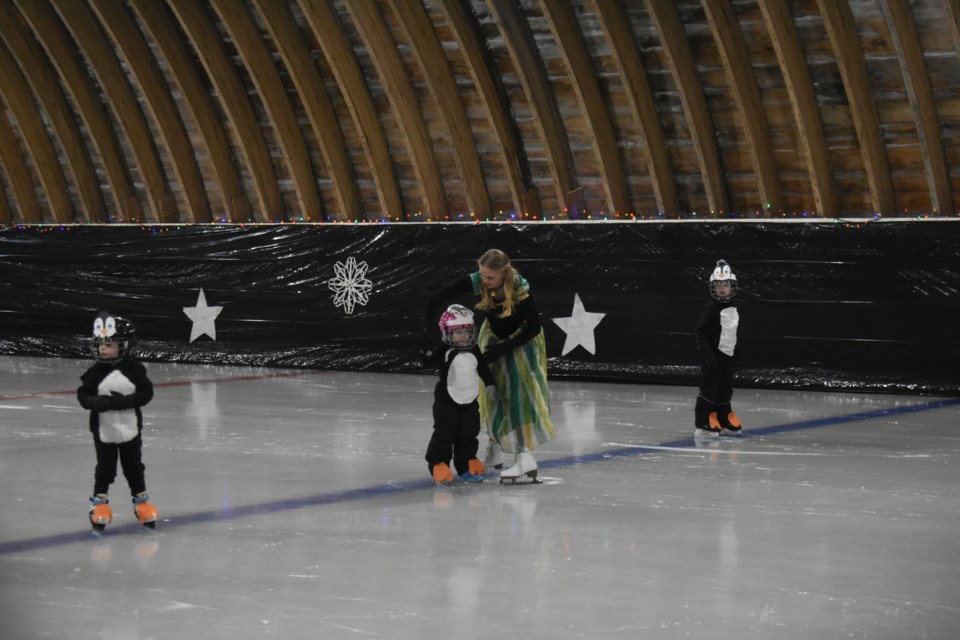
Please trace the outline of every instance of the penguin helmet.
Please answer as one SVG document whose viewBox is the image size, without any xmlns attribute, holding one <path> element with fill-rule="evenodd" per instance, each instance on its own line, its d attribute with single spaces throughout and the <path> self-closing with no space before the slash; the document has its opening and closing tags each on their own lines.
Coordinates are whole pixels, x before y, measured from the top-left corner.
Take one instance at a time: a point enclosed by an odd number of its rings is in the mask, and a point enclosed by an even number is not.
<svg viewBox="0 0 960 640">
<path fill-rule="evenodd" d="M 440 317 L 439 326 L 443 342 L 448 345 L 459 348 L 469 348 L 475 345 L 477 335 L 473 312 L 462 305 L 455 304 L 449 306 Z"/>
<path fill-rule="evenodd" d="M 732 268 L 725 260 L 721 259 L 716 264 L 709 278 L 709 288 L 711 296 L 719 302 L 728 302 L 737 294 L 737 277 Z"/>
<path fill-rule="evenodd" d="M 94 319 L 92 348 L 94 357 L 97 361 L 112 364 L 118 362 L 131 353 L 137 342 L 137 333 L 134 324 L 128 319 L 103 311 Z M 116 355 L 112 353 L 107 349 L 101 349 L 102 345 L 117 345 Z"/>
</svg>

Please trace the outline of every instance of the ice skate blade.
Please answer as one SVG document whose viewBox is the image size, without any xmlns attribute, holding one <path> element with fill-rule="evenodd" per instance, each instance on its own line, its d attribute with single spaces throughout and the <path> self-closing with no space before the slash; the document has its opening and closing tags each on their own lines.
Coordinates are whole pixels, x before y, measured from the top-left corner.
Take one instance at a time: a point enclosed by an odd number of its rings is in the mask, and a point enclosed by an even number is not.
<svg viewBox="0 0 960 640">
<path fill-rule="evenodd" d="M 542 481 L 537 478 L 537 470 L 534 470 L 519 476 L 500 477 L 500 484 L 517 484 L 517 480 L 527 480 L 524 482 L 519 483 L 521 484 L 542 484 Z"/>
<path fill-rule="evenodd" d="M 105 530 L 106 526 L 105 524 L 91 522 L 92 529 L 97 533 L 102 532 Z"/>
<path fill-rule="evenodd" d="M 154 529 L 156 525 L 156 521 L 150 521 L 142 523 L 143 526 L 149 529 Z"/>
</svg>

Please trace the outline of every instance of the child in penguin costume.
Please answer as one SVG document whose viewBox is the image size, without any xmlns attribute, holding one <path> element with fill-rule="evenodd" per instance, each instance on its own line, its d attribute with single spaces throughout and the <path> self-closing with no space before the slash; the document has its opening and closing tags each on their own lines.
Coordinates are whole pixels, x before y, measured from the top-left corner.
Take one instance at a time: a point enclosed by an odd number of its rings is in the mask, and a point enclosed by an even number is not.
<svg viewBox="0 0 960 640">
<path fill-rule="evenodd" d="M 80 406 L 90 411 L 89 428 L 93 436 L 97 459 L 93 495 L 90 499 L 89 518 L 94 529 L 101 532 L 112 520 L 112 510 L 109 504 L 108 490 L 116 476 L 118 458 L 130 489 L 136 517 L 141 524 L 150 528 L 155 526 L 159 514 L 147 495 L 141 454 L 143 422 L 141 408 L 153 399 L 153 386 L 143 365 L 131 353 L 137 341 L 135 326 L 128 319 L 101 312 L 94 321 L 92 349 L 96 361 L 81 377 L 82 384 L 76 392 Z"/>
<path fill-rule="evenodd" d="M 433 408 L 434 427 L 425 458 L 434 480 L 439 484 L 453 482 L 454 476 L 449 464 L 452 456 L 454 467 L 460 479 L 469 482 L 483 481 L 484 465 L 477 457 L 479 432 L 481 427 L 478 401 L 481 379 L 488 390 L 494 390 L 494 379 L 482 357 L 476 342 L 477 331 L 473 313 L 463 305 L 450 305 L 442 315 L 439 324 L 442 338 L 447 347 L 440 368 L 440 378 L 436 386 Z"/>
<path fill-rule="evenodd" d="M 712 299 L 703 310 L 695 331 L 702 362 L 699 392 L 695 408 L 695 437 L 716 437 L 724 431 L 740 436 L 742 423 L 732 409 L 731 402 L 733 391 L 733 373 L 736 362 L 737 335 L 740 317 L 733 299 L 737 292 L 737 276 L 725 260 L 719 260 L 709 277 L 709 288 Z"/>
</svg>

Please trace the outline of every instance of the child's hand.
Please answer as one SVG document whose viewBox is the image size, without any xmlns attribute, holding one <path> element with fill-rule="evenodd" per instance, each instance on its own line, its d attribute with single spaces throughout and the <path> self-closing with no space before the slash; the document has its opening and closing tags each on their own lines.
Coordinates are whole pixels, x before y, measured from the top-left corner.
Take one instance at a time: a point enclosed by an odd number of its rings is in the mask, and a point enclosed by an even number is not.
<svg viewBox="0 0 960 640">
<path fill-rule="evenodd" d="M 88 408 L 93 411 L 98 412 L 105 412 L 110 410 L 111 406 L 111 400 L 110 396 L 102 395 L 91 397 L 88 403 Z"/>
</svg>

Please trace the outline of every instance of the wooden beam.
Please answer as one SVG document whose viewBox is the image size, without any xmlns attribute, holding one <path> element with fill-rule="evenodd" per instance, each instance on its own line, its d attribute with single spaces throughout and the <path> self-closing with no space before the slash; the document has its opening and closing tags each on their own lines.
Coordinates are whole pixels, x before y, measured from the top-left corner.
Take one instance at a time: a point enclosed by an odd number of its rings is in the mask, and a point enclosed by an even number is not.
<svg viewBox="0 0 960 640">
<path fill-rule="evenodd" d="M 122 54 L 137 83 L 147 108 L 153 116 L 157 132 L 169 151 L 172 167 L 182 188 L 186 203 L 189 222 L 209 222 L 211 218 L 210 207 L 203 181 L 190 140 L 166 80 L 143 35 L 139 29 L 124 0 L 91 0 L 91 6 L 115 44 L 115 50 Z"/>
<path fill-rule="evenodd" d="M 73 223 L 73 209 L 65 177 L 58 156 L 37 106 L 30 86 L 7 47 L 0 43 L 0 89 L 8 106 L 19 126 L 26 152 L 32 163 L 41 189 L 49 206 L 54 222 L 63 223 Z"/>
<path fill-rule="evenodd" d="M 815 211 L 817 215 L 835 217 L 841 214 L 824 133 L 811 76 L 806 64 L 806 58 L 799 40 L 787 0 L 759 0 L 760 7 L 769 31 L 790 98 L 799 133 L 799 141 L 804 152 L 811 181 Z"/>
<path fill-rule="evenodd" d="M 387 97 L 397 114 L 400 129 L 406 140 L 423 198 L 427 215 L 442 216 L 449 215 L 447 202 L 437 161 L 420 105 L 395 41 L 378 7 L 368 0 L 347 0 L 346 5 L 382 81 Z"/>
<path fill-rule="evenodd" d="M 134 91 L 122 69 L 114 48 L 97 22 L 88 6 L 73 0 L 50 0 L 88 62 L 117 119 L 116 125 L 124 132 L 129 142 L 131 152 L 136 162 L 153 210 L 154 220 L 161 222 L 178 222 L 180 218 L 175 198 L 171 192 L 154 138 Z"/>
<path fill-rule="evenodd" d="M 372 97 L 357 59 L 337 15 L 330 7 L 327 0 L 298 0 L 302 11 L 321 46 L 356 126 L 366 153 L 382 209 L 383 217 L 388 218 L 396 216 L 402 219 L 406 216 L 395 166 L 389 151 L 389 146 Z"/>
<path fill-rule="evenodd" d="M 555 94 L 529 25 L 516 3 L 511 0 L 490 0 L 489 7 L 497 22 L 529 103 L 546 152 L 558 200 L 570 216 L 584 205 L 566 129 L 560 114 Z"/>
<path fill-rule="evenodd" d="M 26 154 L 21 147 L 11 125 L 6 117 L 0 117 L 0 161 L 3 165 L 15 200 L 15 208 L 20 215 L 11 215 L 11 222 L 17 222 L 27 224 L 37 224 L 43 222 L 42 214 L 39 201 L 36 192 L 34 179 L 25 160 Z M 0 85 L 0 108 L 5 100 L 5 86 Z M 4 115 L 0 110 L 0 115 Z"/>
<path fill-rule="evenodd" d="M 296 88 L 311 125 L 317 137 L 326 166 L 327 172 L 331 177 L 338 210 L 336 217 L 343 219 L 366 219 L 361 207 L 359 189 L 347 147 L 331 101 L 323 85 L 323 80 L 311 57 L 310 50 L 287 4 L 269 0 L 254 0 L 253 4 L 258 8 Z"/>
<path fill-rule="evenodd" d="M 741 116 L 751 161 L 758 182 L 759 202 L 755 204 L 767 218 L 771 212 L 780 212 L 784 206 L 781 200 L 777 166 L 772 146 L 768 122 L 753 69 L 749 53 L 732 4 L 727 0 L 700 0 L 717 44 L 738 112 Z"/>
<path fill-rule="evenodd" d="M 186 39 L 178 27 L 176 19 L 163 2 L 131 2 L 130 6 L 137 14 L 170 67 L 171 74 L 179 85 L 184 99 L 208 151 L 216 176 L 216 181 L 222 192 L 227 216 L 210 216 L 240 222 L 254 222 L 249 199 L 244 192 L 241 177 L 229 143 L 224 121 L 221 117 L 200 70 L 194 63 L 193 56 Z"/>
<path fill-rule="evenodd" d="M 457 41 L 481 100 L 488 114 L 501 149 L 501 159 L 513 199 L 513 207 L 520 213 L 533 211 L 539 215 L 541 209 L 538 192 L 531 182 L 529 165 L 518 127 L 512 117 L 508 97 L 495 67 L 495 63 L 482 36 L 477 19 L 468 6 L 460 0 L 441 0 L 450 27 Z"/>
<path fill-rule="evenodd" d="M 916 118 L 916 126 L 931 198 L 931 207 L 934 212 L 950 215 L 954 214 L 953 198 L 940 126 L 940 120 L 930 77 L 925 63 L 923 51 L 909 5 L 905 0 L 881 0 L 880 4 L 891 34 L 904 79 L 904 84 Z"/>
<path fill-rule="evenodd" d="M 630 24 L 629 17 L 620 3 L 603 0 L 595 0 L 595 10 L 610 45 L 611 53 L 619 68 L 631 109 L 636 115 L 640 124 L 641 145 L 645 151 L 647 169 L 650 175 L 659 212 L 668 217 L 676 217 L 679 212 L 676 186 L 661 123 Z"/>
<path fill-rule="evenodd" d="M 322 220 L 324 210 L 310 156 L 294 110 L 270 53 L 263 40 L 263 36 L 244 0 L 209 0 L 218 14 L 246 68 L 276 132 L 283 149 L 283 158 L 287 163 L 293 182 L 293 188 L 299 202 L 301 218 Z"/>
<path fill-rule="evenodd" d="M 671 0 L 645 0 L 648 11 L 653 21 L 679 93 L 690 129 L 691 137 L 704 183 L 707 204 L 712 213 L 727 209 L 726 187 L 717 142 L 717 136 L 700 80 L 697 75 L 695 62 L 676 8 Z"/>
<path fill-rule="evenodd" d="M 106 221 L 106 206 L 90 153 L 83 139 L 78 122 L 57 79 L 55 70 L 40 49 L 39 44 L 30 34 L 20 15 L 8 1 L 4 0 L 0 6 L 0 38 L 5 42 L 18 63 L 37 100 L 43 107 L 48 117 L 55 136 L 64 153 L 67 170 L 72 177 L 79 199 L 80 209 L 76 213 L 80 219 L 89 222 Z"/>
<path fill-rule="evenodd" d="M 6 187 L 2 178 L 0 174 L 0 224 L 10 225 L 14 223 L 13 215 L 11 210 Z M 0 172 L 3 168 L 3 156 L 0 152 Z M 0 132 L 0 142 L 2 142 L 3 136 L 2 132 Z M 0 124 L 0 129 L 2 129 L 4 125 Z"/>
<path fill-rule="evenodd" d="M 599 162 L 600 174 L 606 193 L 608 210 L 618 214 L 627 213 L 631 208 L 626 186 L 622 160 L 618 146 L 617 135 L 591 59 L 572 8 L 568 3 L 541 0 L 541 6 L 553 33 L 555 42 L 571 75 L 572 83 L 582 112 L 589 129 L 592 146 Z"/>
<path fill-rule="evenodd" d="M 256 206 L 255 217 L 258 221 L 273 221 L 286 219 L 275 171 L 262 128 L 232 60 L 228 54 L 223 41 L 204 5 L 193 0 L 166 0 L 188 37 L 211 83 L 219 95 L 223 109 L 233 125 L 241 156 L 246 165 L 253 182 Z"/>
<path fill-rule="evenodd" d="M 833 0 L 816 0 L 834 51 L 850 108 L 851 115 L 860 145 L 870 194 L 872 208 L 874 212 L 890 215 L 895 213 L 895 203 L 889 165 L 883 140 L 878 111 L 872 96 L 872 88 L 866 71 L 865 56 L 859 33 L 849 3 Z M 959 5 L 960 0 L 948 0 Z"/>
<path fill-rule="evenodd" d="M 424 7 L 418 2 L 414 3 L 407 0 L 389 0 L 420 65 L 424 72 L 424 76 L 449 132 L 455 159 L 466 189 L 466 196 L 469 209 L 483 216 L 491 214 L 490 200 L 477 148 L 455 78 L 432 23 Z"/>
<path fill-rule="evenodd" d="M 117 216 L 106 215 L 108 220 L 113 219 L 119 222 L 145 222 L 141 198 L 134 185 L 126 157 L 111 119 L 108 115 L 90 75 L 82 64 L 76 51 L 76 45 L 49 3 L 32 0 L 15 0 L 17 7 L 31 28 L 34 38 L 43 46 L 73 101 L 105 173 L 108 186 L 117 204 Z"/>
</svg>

